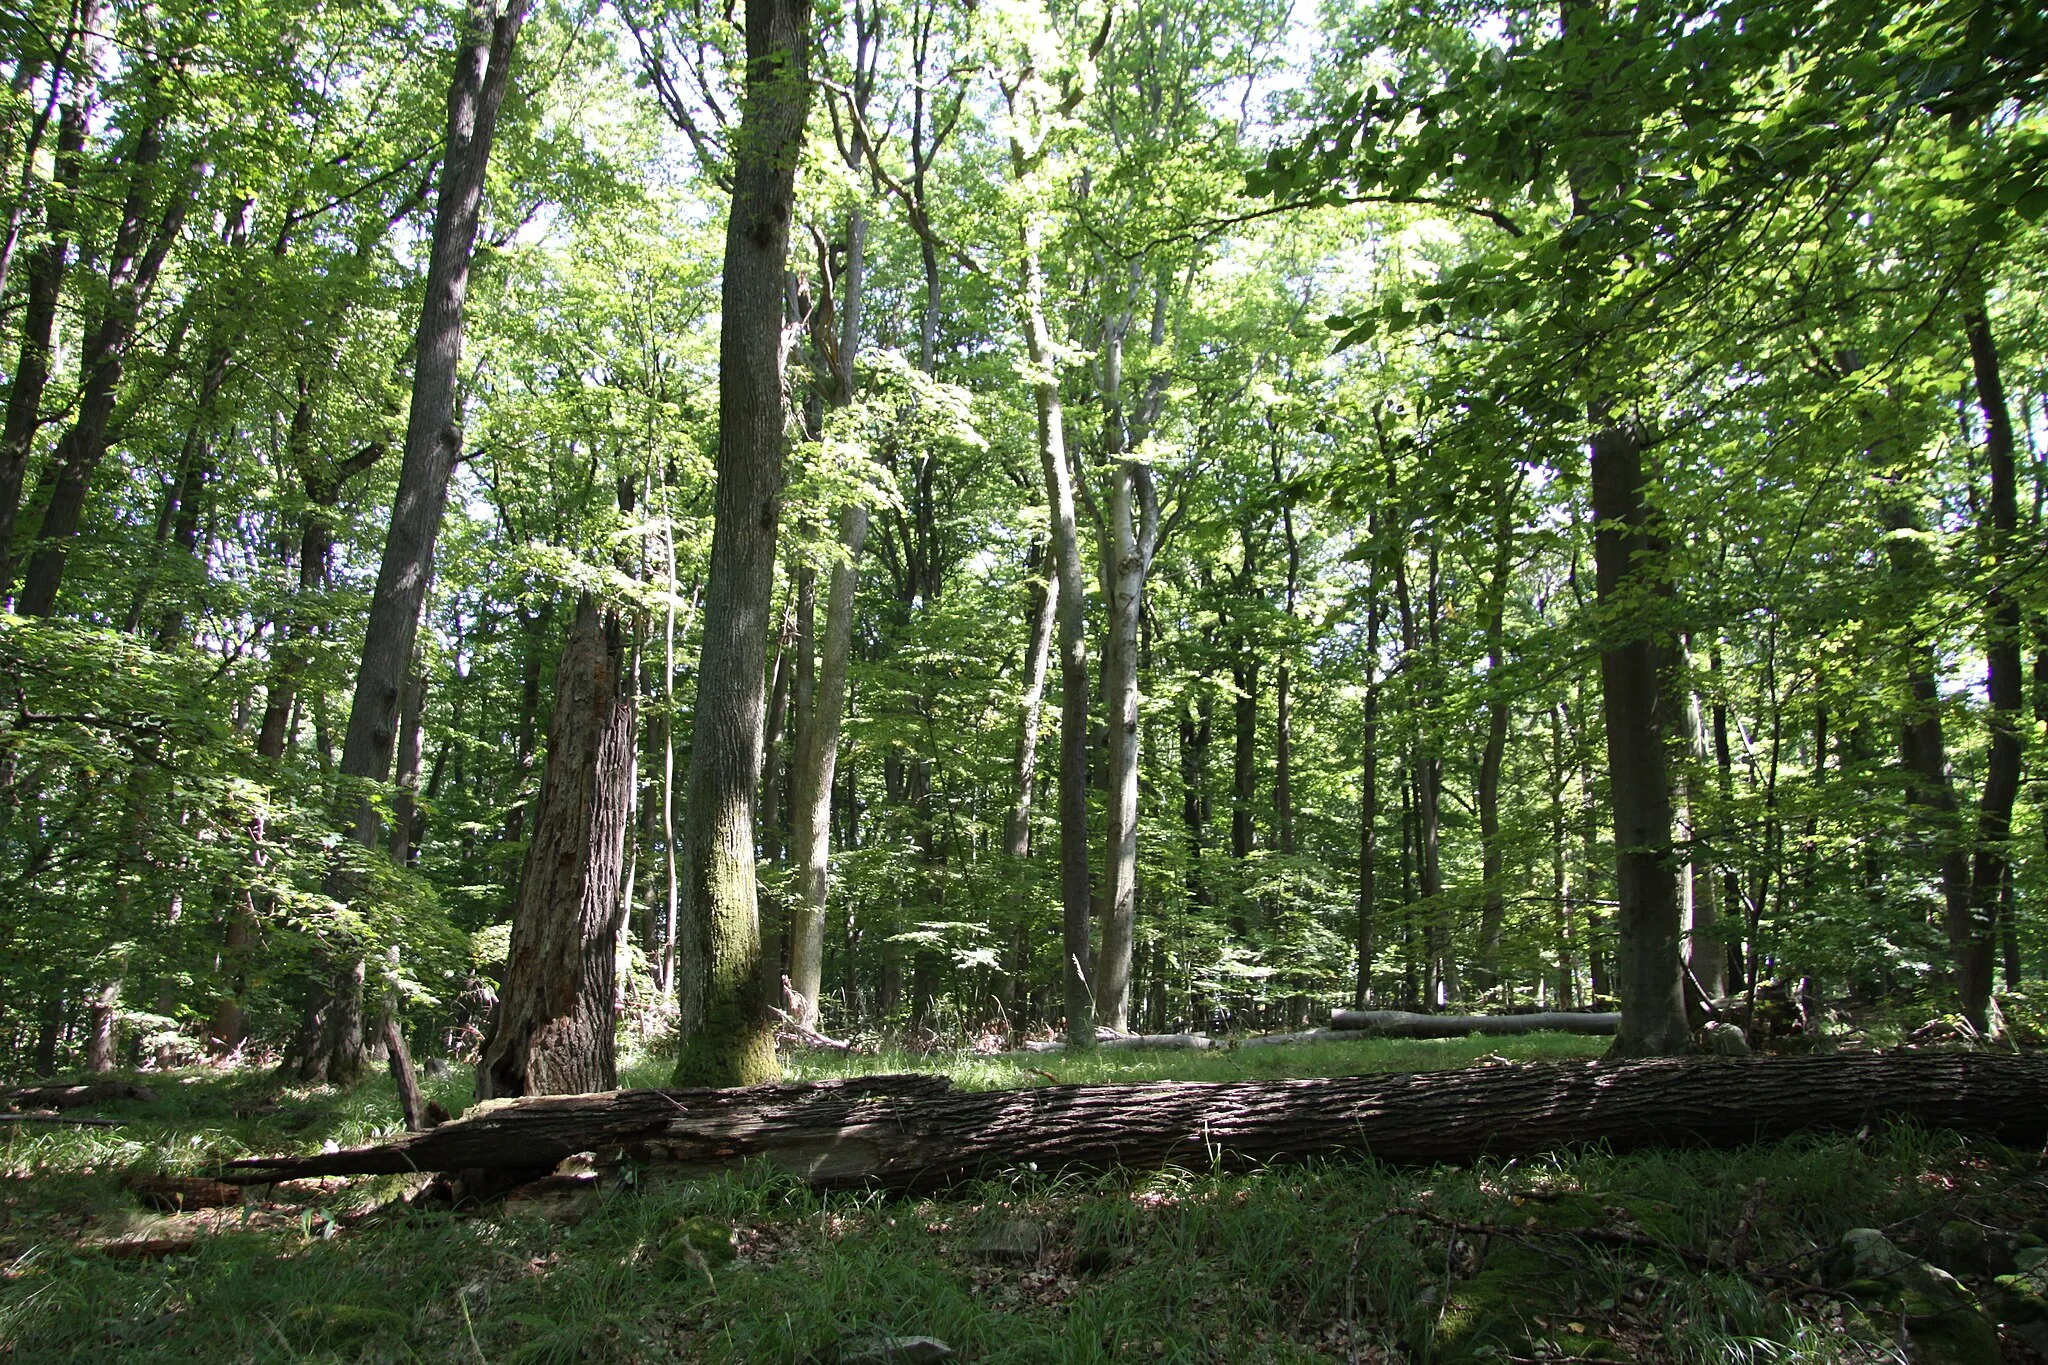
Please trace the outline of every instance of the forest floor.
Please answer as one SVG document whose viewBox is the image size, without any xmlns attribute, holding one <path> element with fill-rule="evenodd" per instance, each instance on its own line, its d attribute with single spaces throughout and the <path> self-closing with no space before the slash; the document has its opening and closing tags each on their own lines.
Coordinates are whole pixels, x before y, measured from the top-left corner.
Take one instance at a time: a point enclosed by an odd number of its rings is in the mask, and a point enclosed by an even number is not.
<svg viewBox="0 0 2048 1365">
<path fill-rule="evenodd" d="M 1904 1128 L 1721 1152 L 1573 1153 L 1550 1159 L 1421 1170 L 1336 1161 L 1237 1174 L 1182 1170 L 1081 1177 L 1023 1173 L 926 1200 L 819 1194 L 762 1170 L 702 1181 L 647 1180 L 602 1192 L 572 1216 L 503 1209 L 480 1215 L 417 1212 L 391 1202 L 418 1184 L 402 1178 L 297 1183 L 252 1191 L 240 1205 L 174 1214 L 144 1210 L 124 1177 L 202 1172 L 223 1157 L 357 1144 L 396 1130 L 397 1104 L 383 1079 L 345 1093 L 287 1087 L 265 1073 L 150 1075 L 157 1101 L 106 1107 L 119 1129 L 0 1124 L 0 1358 L 19 1360 L 608 1361 L 883 1362 L 946 1358 L 912 1339 L 936 1339 L 968 1361 L 1886 1361 L 1910 1328 L 1913 1358 L 1941 1365 L 2030 1360 L 2026 1328 L 1942 1337 L 1926 1303 L 1844 1278 L 1826 1263 L 1848 1228 L 1880 1227 L 1896 1245 L 1945 1265 L 2004 1311 L 2016 1302 L 2011 1269 L 2047 1258 L 2048 1182 L 2036 1158 L 1959 1137 Z M 793 1078 L 939 1067 L 967 1086 L 1345 1074 L 1593 1056 L 1604 1040 L 1542 1035 L 1525 1038 L 1345 1043 L 1211 1053 L 1123 1053 L 1016 1059 L 897 1055 L 791 1058 Z M 469 1082 L 461 1071 L 428 1084 L 431 1095 L 459 1113 Z M 659 1063 L 633 1067 L 628 1083 L 660 1084 Z"/>
</svg>

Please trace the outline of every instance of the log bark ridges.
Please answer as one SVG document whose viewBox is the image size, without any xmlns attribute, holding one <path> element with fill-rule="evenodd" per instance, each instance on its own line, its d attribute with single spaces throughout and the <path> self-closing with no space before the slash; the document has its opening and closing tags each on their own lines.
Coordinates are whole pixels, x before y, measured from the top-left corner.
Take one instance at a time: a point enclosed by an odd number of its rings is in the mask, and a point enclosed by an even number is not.
<svg viewBox="0 0 2048 1365">
<path fill-rule="evenodd" d="M 940 1076 L 889 1076 L 732 1090 L 650 1090 L 505 1101 L 480 1107 L 459 1121 L 377 1146 L 302 1157 L 254 1158 L 228 1163 L 222 1178 L 249 1184 L 327 1175 L 546 1168 L 577 1152 L 593 1151 L 601 1164 L 666 1162 L 678 1174 L 711 1174 L 757 1158 L 818 1188 L 874 1187 L 901 1192 L 937 1189 L 1003 1170 L 1217 1165 L 1237 1167 L 1348 1154 L 1395 1163 L 1430 1163 L 1535 1153 L 1594 1141 L 1618 1150 L 1662 1145 L 1735 1146 L 1813 1131 L 1853 1131 L 1873 1121 L 1900 1119 L 2035 1145 L 2048 1133 L 2048 1058 L 1961 1053 L 1535 1064 L 1421 1073 L 1253 1082 L 1070 1086 L 961 1094 Z"/>
</svg>

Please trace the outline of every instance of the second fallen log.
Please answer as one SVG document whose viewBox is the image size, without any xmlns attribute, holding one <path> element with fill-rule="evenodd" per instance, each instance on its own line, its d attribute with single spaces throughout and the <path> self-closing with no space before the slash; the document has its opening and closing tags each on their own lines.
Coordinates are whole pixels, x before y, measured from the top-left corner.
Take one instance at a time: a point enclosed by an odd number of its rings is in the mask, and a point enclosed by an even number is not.
<svg viewBox="0 0 2048 1365">
<path fill-rule="evenodd" d="M 255 1158 L 229 1163 L 225 1178 L 250 1183 L 328 1175 L 464 1170 L 543 1171 L 575 1152 L 593 1151 L 601 1164 L 660 1163 L 683 1174 L 713 1174 L 755 1158 L 819 1188 L 936 1189 L 1003 1170 L 1260 1164 L 1357 1153 L 1400 1164 L 1531 1154 L 1593 1141 L 1617 1150 L 1659 1145 L 1731 1146 L 1811 1131 L 1852 1131 L 1872 1121 L 1903 1119 L 2035 1145 L 2048 1135 L 2048 1058 L 1954 1053 L 1721 1060 L 1696 1059 L 1496 1066 L 1454 1071 L 1276 1081 L 1080 1086 L 960 1093 L 938 1076 L 900 1076 L 735 1090 L 635 1091 L 498 1102 L 455 1122 L 378 1146 L 301 1157 Z"/>
<path fill-rule="evenodd" d="M 1609 1037 L 1617 1032 L 1621 1016 L 1617 1013 L 1552 1012 L 1490 1015 L 1441 1015 L 1392 1010 L 1333 1010 L 1329 1026 L 1332 1030 L 1398 1038 L 1452 1038 L 1476 1034 L 1500 1036 L 1550 1031 Z"/>
</svg>

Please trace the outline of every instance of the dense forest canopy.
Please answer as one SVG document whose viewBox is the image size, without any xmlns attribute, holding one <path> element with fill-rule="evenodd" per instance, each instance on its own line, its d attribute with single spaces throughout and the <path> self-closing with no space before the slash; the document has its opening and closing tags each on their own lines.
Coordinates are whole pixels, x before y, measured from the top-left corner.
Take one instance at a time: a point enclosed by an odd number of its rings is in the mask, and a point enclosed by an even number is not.
<svg viewBox="0 0 2048 1365">
<path fill-rule="evenodd" d="M 483 1095 L 610 1084 L 614 1033 L 681 1050 L 686 1076 L 745 1081 L 773 1071 L 773 1029 L 924 1039 L 1281 1027 L 1345 1006 L 1622 1008 L 1622 1052 L 1684 1051 L 1703 1009 L 1764 993 L 1928 1004 L 1988 1028 L 2048 972 L 2048 531 L 2047 20 L 2020 0 L 1697 4 L 848 0 L 405 5 L 27 0 L 1 14 L 0 459 L 0 1028 L 10 1072 L 261 1058 L 339 1082 L 388 1044 L 482 1061 Z"/>
</svg>

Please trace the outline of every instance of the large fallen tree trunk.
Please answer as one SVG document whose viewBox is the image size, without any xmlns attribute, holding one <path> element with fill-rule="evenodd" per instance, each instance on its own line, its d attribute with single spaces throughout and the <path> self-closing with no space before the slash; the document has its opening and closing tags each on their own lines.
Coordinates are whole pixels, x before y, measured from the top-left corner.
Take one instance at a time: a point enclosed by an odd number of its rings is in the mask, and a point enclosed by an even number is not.
<svg viewBox="0 0 2048 1365">
<path fill-rule="evenodd" d="M 891 1076 L 733 1090 L 628 1091 L 495 1102 L 441 1127 L 376 1146 L 302 1157 L 254 1158 L 229 1163 L 224 1178 L 247 1184 L 326 1175 L 483 1170 L 540 1172 L 573 1153 L 594 1152 L 600 1164 L 665 1162 L 687 1174 L 712 1173 L 757 1157 L 820 1188 L 873 1186 L 902 1191 L 938 1188 L 1002 1169 L 1264 1163 L 1354 1153 L 1401 1164 L 1517 1155 L 1594 1141 L 1618 1150 L 1653 1145 L 1735 1145 L 1813 1130 L 1849 1131 L 1874 1120 L 1897 1118 L 2037 1145 L 2048 1132 L 2048 1059 L 1959 1052 L 1744 1060 L 1676 1060 L 1495 1066 L 1458 1071 L 1276 1081 L 1075 1086 L 959 1094 L 938 1076 Z"/>
<path fill-rule="evenodd" d="M 1493 1015 L 1434 1015 L 1391 1010 L 1335 1010 L 1331 1015 L 1330 1030 L 1400 1038 L 1434 1038 L 1463 1037 L 1471 1034 L 1508 1035 L 1553 1031 L 1590 1035 L 1614 1035 L 1617 1031 L 1621 1016 L 1617 1013 L 1554 1012 Z"/>
</svg>

